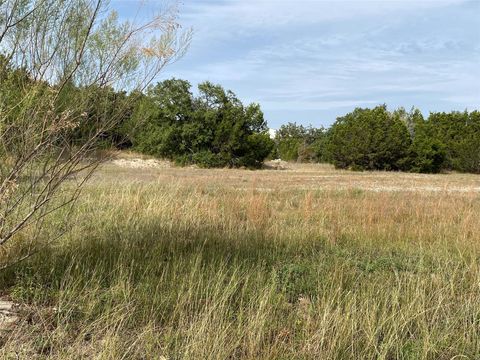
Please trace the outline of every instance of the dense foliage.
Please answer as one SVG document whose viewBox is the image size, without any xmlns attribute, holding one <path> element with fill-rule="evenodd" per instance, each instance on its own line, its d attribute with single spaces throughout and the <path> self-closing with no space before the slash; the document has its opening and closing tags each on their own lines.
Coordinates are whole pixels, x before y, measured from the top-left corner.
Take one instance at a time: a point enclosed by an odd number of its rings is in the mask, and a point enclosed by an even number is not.
<svg viewBox="0 0 480 360">
<path fill-rule="evenodd" d="M 400 118 L 389 113 L 384 105 L 371 109 L 357 109 L 343 117 L 338 118 L 330 130 L 328 148 L 333 163 L 336 167 L 371 170 L 403 170 L 406 166 L 405 162 L 407 158 L 411 140 L 407 128 Z"/>
<path fill-rule="evenodd" d="M 281 126 L 275 135 L 275 150 L 274 157 L 278 157 L 286 161 L 313 162 L 317 162 L 322 160 L 323 148 L 325 137 L 325 132 L 323 128 L 315 128 L 311 126 L 307 127 L 293 123 L 289 123 Z"/>
<path fill-rule="evenodd" d="M 343 117 L 338 118 L 334 125 L 329 129 L 327 139 L 327 157 L 336 167 L 363 170 L 400 170 L 416 172 L 434 173 L 446 170 L 480 173 L 480 112 L 476 111 L 470 112 L 431 113 L 426 120 L 416 108 L 408 113 L 402 109 L 391 112 L 387 111 L 386 106 L 379 106 L 373 109 L 357 109 Z"/>
<path fill-rule="evenodd" d="M 445 162 L 443 166 L 445 169 L 466 172 L 480 173 L 480 111 L 469 112 L 463 112 L 441 113 L 432 113 L 424 124 L 425 130 L 432 141 L 440 146 L 445 153 Z"/>
<path fill-rule="evenodd" d="M 436 173 L 444 171 L 452 171 L 480 173 L 480 111 L 467 112 L 432 113 L 425 119 L 420 111 L 414 108 L 409 112 L 402 108 L 389 112 L 384 104 L 372 109 L 359 108 L 341 117 L 327 130 L 323 128 L 306 127 L 292 123 L 282 125 L 275 135 L 275 149 L 271 155 L 287 161 L 310 162 L 330 162 L 338 168 L 356 170 L 386 170 L 428 173 Z"/>
<path fill-rule="evenodd" d="M 206 82 L 198 86 L 199 96 L 193 96 L 190 84 L 184 80 L 172 79 L 164 81 L 149 89 L 140 102 L 132 118 L 132 128 L 140 119 L 143 125 L 132 132 L 131 140 L 134 147 L 141 152 L 174 160 L 182 164 L 194 163 L 207 167 L 221 167 L 225 166 L 236 167 L 259 167 L 272 150 L 273 143 L 268 134 L 268 129 L 261 110 L 258 104 L 243 105 L 233 92 L 224 90 L 221 86 Z"/>
</svg>

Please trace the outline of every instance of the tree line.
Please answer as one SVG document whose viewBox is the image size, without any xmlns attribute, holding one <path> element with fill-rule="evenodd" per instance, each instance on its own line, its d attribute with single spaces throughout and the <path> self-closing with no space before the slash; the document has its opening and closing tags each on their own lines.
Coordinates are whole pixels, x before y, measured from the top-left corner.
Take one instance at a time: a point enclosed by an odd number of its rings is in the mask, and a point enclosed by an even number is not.
<svg viewBox="0 0 480 360">
<path fill-rule="evenodd" d="M 429 173 L 453 171 L 480 173 L 480 112 L 432 112 L 426 119 L 418 109 L 412 108 L 409 112 L 402 108 L 390 112 L 384 104 L 371 109 L 359 108 L 337 119 L 330 128 L 306 126 L 289 123 L 280 127 L 272 140 L 268 134 L 268 127 L 259 104 L 244 105 L 233 92 L 206 81 L 198 85 L 197 95 L 193 95 L 191 84 L 186 80 L 169 79 L 150 86 L 144 93 L 136 94 L 116 93 L 111 89 L 111 98 L 102 96 L 109 101 L 91 108 L 105 116 L 105 112 L 114 114 L 117 108 L 123 108 L 123 119 L 109 134 L 105 134 L 106 146 L 114 145 L 121 148 L 131 148 L 143 153 L 170 159 L 181 165 L 196 164 L 203 167 L 238 167 L 259 168 L 266 158 L 280 158 L 287 161 L 331 163 L 340 169 L 402 171 Z M 123 101 L 131 104 L 128 110 L 118 104 Z M 126 100 L 135 95 L 135 101 Z M 76 131 L 86 131 L 83 126 Z"/>
<path fill-rule="evenodd" d="M 268 135 L 268 127 L 259 104 L 244 105 L 232 91 L 209 82 L 199 83 L 196 96 L 187 80 L 169 79 L 150 86 L 144 91 L 118 91 L 111 87 L 97 87 L 91 86 L 87 89 L 68 83 L 58 100 L 58 110 L 63 111 L 80 99 L 83 107 L 76 106 L 75 111 L 82 114 L 81 123 L 66 129 L 63 139 L 68 138 L 71 144 L 81 145 L 99 131 L 99 124 L 104 125 L 104 119 L 115 118 L 114 126 L 103 128 L 98 136 L 103 147 L 129 148 L 147 154 L 172 160 L 181 165 L 196 164 L 203 167 L 237 167 L 260 168 L 266 158 L 280 158 L 287 161 L 306 162 L 328 162 L 340 169 L 402 171 L 429 173 L 448 171 L 480 173 L 480 112 L 433 112 L 426 119 L 418 109 L 412 108 L 409 112 L 402 108 L 389 112 L 385 104 L 372 109 L 359 108 L 337 119 L 330 128 L 306 126 L 290 123 L 283 125 L 277 130 L 273 139 Z M 22 94 L 15 84 L 23 84 L 27 74 L 20 69 L 9 67 L 6 61 L 0 58 L 0 73 L 4 79 L 2 83 L 3 93 L 11 97 Z"/>
<path fill-rule="evenodd" d="M 328 162 L 341 169 L 403 171 L 426 173 L 436 173 L 444 171 L 454 171 L 474 173 L 480 173 L 480 111 L 448 112 L 432 112 L 426 119 L 418 109 L 413 108 L 408 112 L 402 108 L 389 112 L 385 104 L 371 109 L 358 108 L 344 116 L 338 118 L 329 129 L 306 127 L 292 123 L 282 126 L 276 134 L 276 156 L 286 160 Z"/>
</svg>

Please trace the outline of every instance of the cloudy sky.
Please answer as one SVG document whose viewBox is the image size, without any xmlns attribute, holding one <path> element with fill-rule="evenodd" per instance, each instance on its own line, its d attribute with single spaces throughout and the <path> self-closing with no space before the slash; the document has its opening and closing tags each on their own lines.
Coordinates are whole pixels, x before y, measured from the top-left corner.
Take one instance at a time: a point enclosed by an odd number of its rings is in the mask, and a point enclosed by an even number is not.
<svg viewBox="0 0 480 360">
<path fill-rule="evenodd" d="M 287 122 L 328 126 L 339 116 L 359 106 L 371 107 L 385 102 L 390 108 L 418 106 L 426 115 L 430 111 L 469 110 L 480 109 L 480 0 L 361 1 L 279 0 L 183 0 L 179 5 L 180 21 L 185 28 L 192 27 L 194 31 L 193 41 L 186 56 L 167 70 L 162 76 L 187 79 L 194 85 L 205 80 L 220 84 L 233 91 L 245 102 L 259 102 L 271 127 L 276 128 Z M 133 0 L 113 0 L 112 5 L 123 18 L 129 18 L 140 3 Z M 153 11 L 161 4 L 160 0 L 147 2 L 146 9 Z"/>
</svg>

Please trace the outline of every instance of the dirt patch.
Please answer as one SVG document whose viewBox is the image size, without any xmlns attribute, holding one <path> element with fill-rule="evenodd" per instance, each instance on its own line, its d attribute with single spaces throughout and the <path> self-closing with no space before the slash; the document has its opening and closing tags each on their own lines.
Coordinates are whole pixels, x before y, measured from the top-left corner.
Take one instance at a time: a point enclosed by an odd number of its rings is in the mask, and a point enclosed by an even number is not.
<svg viewBox="0 0 480 360">
<path fill-rule="evenodd" d="M 0 299 L 0 336 L 5 332 L 12 330 L 15 325 L 20 319 L 18 312 L 18 305 L 11 301 L 6 299 Z"/>
<path fill-rule="evenodd" d="M 280 159 L 276 159 L 274 160 L 268 161 L 264 163 L 264 169 L 275 170 L 287 170 L 288 168 L 288 164 L 287 162 Z"/>
<path fill-rule="evenodd" d="M 171 164 L 168 160 L 147 159 L 133 158 L 131 159 L 115 159 L 110 162 L 113 164 L 121 167 L 128 168 L 138 169 L 153 168 L 171 168 Z"/>
</svg>

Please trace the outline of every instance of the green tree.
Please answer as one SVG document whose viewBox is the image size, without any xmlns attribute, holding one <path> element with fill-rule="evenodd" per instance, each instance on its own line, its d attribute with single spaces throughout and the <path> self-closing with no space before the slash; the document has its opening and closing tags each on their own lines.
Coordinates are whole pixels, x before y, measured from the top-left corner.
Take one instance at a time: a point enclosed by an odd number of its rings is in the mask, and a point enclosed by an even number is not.
<svg viewBox="0 0 480 360">
<path fill-rule="evenodd" d="M 419 121 L 415 125 L 415 133 L 410 150 L 409 166 L 409 170 L 413 172 L 428 173 L 438 173 L 443 169 L 446 158 L 445 146 L 432 133 L 431 125 L 427 122 Z"/>
<path fill-rule="evenodd" d="M 259 105 L 254 103 L 245 107 L 233 92 L 224 90 L 221 86 L 206 82 L 198 85 L 199 95 L 195 98 L 191 91 L 191 85 L 187 81 L 174 79 L 164 81 L 149 89 L 134 115 L 134 118 L 147 118 L 146 125 L 134 134 L 133 145 L 140 151 L 154 155 L 171 159 L 183 164 L 195 163 L 207 167 L 220 167 L 224 166 L 237 167 L 243 166 L 250 167 L 259 167 L 271 151 L 273 144 L 268 135 L 266 123 Z"/>
<path fill-rule="evenodd" d="M 431 113 L 426 122 L 430 136 L 443 147 L 445 154 L 445 160 L 443 166 L 446 170 L 455 170 L 465 172 L 480 172 L 479 158 L 480 138 L 480 125 L 479 112 L 475 111 L 470 113 L 466 111 L 462 112 L 458 112 L 454 111 L 449 113 L 444 112 L 438 113 Z"/>
<path fill-rule="evenodd" d="M 275 134 L 276 154 L 282 159 L 286 161 L 298 161 L 302 162 L 307 161 L 319 161 L 322 156 L 322 146 L 324 138 L 324 128 L 315 128 L 311 126 L 306 127 L 295 123 L 289 123 L 285 125 L 282 125 Z"/>
<path fill-rule="evenodd" d="M 411 141 L 406 125 L 400 119 L 387 111 L 386 106 L 378 106 L 373 109 L 357 109 L 343 117 L 338 118 L 329 131 L 328 144 L 328 153 L 334 165 L 338 168 L 348 168 L 356 170 L 400 170 L 405 169 Z"/>
</svg>

